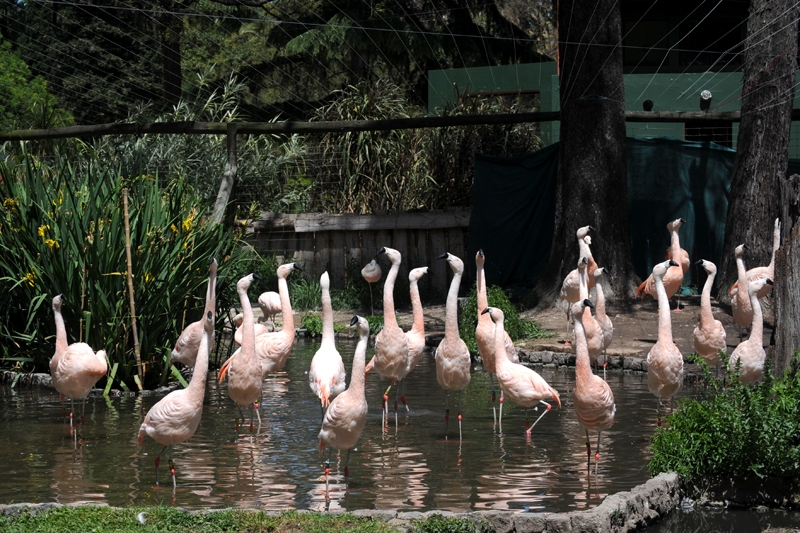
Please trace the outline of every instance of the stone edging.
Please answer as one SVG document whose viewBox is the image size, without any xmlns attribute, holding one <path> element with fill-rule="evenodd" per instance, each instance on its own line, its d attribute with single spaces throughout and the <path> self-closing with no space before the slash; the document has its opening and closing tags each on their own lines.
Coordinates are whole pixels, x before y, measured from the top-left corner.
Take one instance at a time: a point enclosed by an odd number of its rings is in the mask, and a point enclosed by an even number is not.
<svg viewBox="0 0 800 533">
<path fill-rule="evenodd" d="M 576 358 L 575 354 L 569 353 L 545 351 L 535 351 L 527 352 L 518 349 L 518 354 L 521 363 L 526 363 L 534 365 L 542 365 L 546 367 L 569 366 L 575 366 L 575 362 Z M 608 368 L 647 372 L 647 364 L 646 357 L 636 356 L 619 356 L 609 355 L 607 366 Z"/>
<path fill-rule="evenodd" d="M 406 530 L 417 520 L 423 520 L 435 514 L 455 518 L 464 518 L 487 525 L 498 533 L 534 533 L 555 532 L 564 533 L 577 532 L 614 533 L 632 531 L 651 524 L 664 517 L 678 506 L 682 498 L 682 489 L 676 473 L 663 473 L 628 491 L 607 496 L 600 505 L 592 509 L 562 513 L 521 513 L 510 511 L 480 511 L 465 513 L 455 513 L 447 511 L 403 512 L 372 510 L 355 510 L 352 515 L 383 521 L 400 530 Z M 53 508 L 64 507 L 60 503 L 31 504 L 20 503 L 0 506 L 0 514 L 13 518 L 25 513 L 34 516 Z"/>
</svg>

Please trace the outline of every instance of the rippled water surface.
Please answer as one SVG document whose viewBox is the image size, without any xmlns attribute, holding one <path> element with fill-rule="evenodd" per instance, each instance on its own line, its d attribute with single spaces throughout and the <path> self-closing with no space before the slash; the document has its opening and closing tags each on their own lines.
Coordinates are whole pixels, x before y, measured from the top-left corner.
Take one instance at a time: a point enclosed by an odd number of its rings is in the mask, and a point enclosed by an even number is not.
<svg viewBox="0 0 800 533">
<path fill-rule="evenodd" d="M 524 410 L 505 404 L 502 432 L 493 423 L 488 376 L 475 370 L 463 401 L 463 441 L 458 442 L 457 395 L 451 395 L 449 431 L 445 433 L 445 394 L 436 382 L 434 358 L 427 353 L 406 381 L 405 394 L 411 410 L 407 415 L 401 406 L 396 430 L 391 402 L 389 430 L 382 431 L 380 399 L 387 384 L 371 374 L 367 382 L 369 418 L 357 448 L 351 453 L 347 486 L 343 479 L 344 455 L 333 463 L 327 492 L 323 470 L 324 457 L 319 451 L 320 405 L 308 386 L 307 369 L 319 343 L 299 339 L 284 371 L 265 379 L 260 428 L 251 434 L 246 427 L 235 430 L 236 412 L 224 386 L 209 381 L 202 421 L 192 440 L 173 448 L 179 487 L 173 492 L 165 459 L 161 466 L 162 486 L 155 486 L 154 459 L 162 447 L 148 437 L 140 449 L 135 440 L 145 413 L 161 397 L 92 399 L 87 402 L 86 421 L 73 441 L 55 390 L 0 387 L 0 462 L 4 467 L 4 479 L 0 486 L 0 502 L 103 502 L 114 506 L 172 504 L 191 509 L 230 507 L 284 509 L 500 510 L 565 511 L 596 507 L 607 494 L 629 489 L 647 480 L 648 446 L 655 427 L 655 397 L 648 393 L 645 374 L 609 373 L 608 380 L 616 397 L 617 413 L 615 426 L 603 433 L 598 476 L 587 476 L 585 434 L 577 422 L 570 400 L 575 368 L 537 370 L 561 393 L 562 408 L 550 411 L 534 429 L 531 440 L 526 439 Z M 349 373 L 355 343 L 336 341 Z M 531 422 L 542 412 L 529 412 Z M 592 434 L 593 452 L 597 434 Z"/>
</svg>

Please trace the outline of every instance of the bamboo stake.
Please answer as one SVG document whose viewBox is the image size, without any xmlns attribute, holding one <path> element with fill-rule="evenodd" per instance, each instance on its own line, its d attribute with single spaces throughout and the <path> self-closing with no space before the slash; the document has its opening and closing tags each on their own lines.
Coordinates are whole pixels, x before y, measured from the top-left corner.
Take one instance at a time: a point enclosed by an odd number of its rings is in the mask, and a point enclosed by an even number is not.
<svg viewBox="0 0 800 533">
<path fill-rule="evenodd" d="M 124 208 L 124 214 L 126 241 L 127 269 L 127 279 L 131 317 L 131 321 L 134 346 L 134 353 L 136 361 L 138 379 L 136 383 L 139 389 L 142 390 L 143 376 L 143 370 L 140 353 L 136 320 L 133 283 L 132 262 L 129 218 L 128 197 L 128 188 L 123 188 Z"/>
</svg>

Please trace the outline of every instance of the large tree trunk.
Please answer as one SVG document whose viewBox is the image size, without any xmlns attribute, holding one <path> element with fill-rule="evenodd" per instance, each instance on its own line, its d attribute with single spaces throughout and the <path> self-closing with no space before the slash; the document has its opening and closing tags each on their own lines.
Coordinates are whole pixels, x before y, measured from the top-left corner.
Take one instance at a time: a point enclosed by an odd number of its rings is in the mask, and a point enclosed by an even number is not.
<svg viewBox="0 0 800 533">
<path fill-rule="evenodd" d="M 794 351 L 800 349 L 800 306 L 797 301 L 800 294 L 800 176 L 794 175 L 782 183 L 781 192 L 782 245 L 776 255 L 774 299 L 775 326 L 771 342 L 772 346 L 770 356 L 774 373 L 778 375 L 789 367 Z"/>
<path fill-rule="evenodd" d="M 737 149 L 726 224 L 723 261 L 720 269 L 721 299 L 729 301 L 728 288 L 738 279 L 733 251 L 738 244 L 746 243 L 750 248 L 744 259 L 748 268 L 769 264 L 772 249 L 774 220 L 780 213 L 779 202 L 780 188 L 787 169 L 792 104 L 794 95 L 798 29 L 797 22 L 798 8 L 794 0 L 752 0 L 748 20 L 748 35 L 745 41 L 745 57 L 742 92 L 742 115 L 737 143 Z M 782 291 L 778 282 L 777 291 Z"/>
<path fill-rule="evenodd" d="M 541 307 L 558 301 L 558 295 L 563 277 L 577 265 L 578 251 L 576 229 L 589 224 L 596 229 L 592 243 L 592 253 L 599 266 L 609 267 L 614 279 L 614 291 L 618 298 L 631 294 L 635 284 L 635 275 L 631 259 L 628 224 L 625 108 L 621 49 L 617 46 L 621 39 L 621 23 L 618 1 L 600 0 L 595 9 L 588 9 L 579 0 L 562 0 L 559 4 L 559 58 L 561 75 L 560 90 L 561 121 L 555 227 L 549 263 L 537 287 Z"/>
</svg>

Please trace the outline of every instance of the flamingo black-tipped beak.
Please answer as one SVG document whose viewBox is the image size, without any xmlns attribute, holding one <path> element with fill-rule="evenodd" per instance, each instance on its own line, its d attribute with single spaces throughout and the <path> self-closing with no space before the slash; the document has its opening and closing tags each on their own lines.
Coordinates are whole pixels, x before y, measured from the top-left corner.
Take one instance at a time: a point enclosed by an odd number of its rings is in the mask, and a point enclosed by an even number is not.
<svg viewBox="0 0 800 533">
<path fill-rule="evenodd" d="M 678 263 L 671 259 L 669 261 L 669 266 L 679 266 Z"/>
<path fill-rule="evenodd" d="M 695 262 L 695 265 L 699 265 L 698 266 L 703 264 L 704 260 L 702 259 L 700 259 Z"/>
<path fill-rule="evenodd" d="M 60 293 L 60 296 L 63 302 L 64 301 L 68 301 L 66 296 L 63 292 L 61 295 Z"/>
<path fill-rule="evenodd" d="M 382 254 L 386 253 L 386 248 L 384 247 L 382 247 L 377 253 L 375 257 L 377 257 L 376 258 Z"/>
<path fill-rule="evenodd" d="M 210 263 L 208 264 L 213 264 L 215 261 L 215 257 L 212 256 L 210 259 Z"/>
<path fill-rule="evenodd" d="M 682 223 L 680 224 L 685 224 L 688 222 L 685 219 L 681 218 L 678 220 Z"/>
<path fill-rule="evenodd" d="M 490 312 L 491 308 L 490 307 L 486 307 L 481 313 L 481 314 L 485 314 Z"/>
<path fill-rule="evenodd" d="M 437 257 L 439 258 L 437 259 L 447 259 L 449 253 L 445 252 Z"/>
<path fill-rule="evenodd" d="M 251 274 L 254 280 L 259 280 L 263 278 L 258 274 L 254 272 L 254 273 Z"/>
<path fill-rule="evenodd" d="M 770 285 L 774 285 L 774 284 L 773 280 L 772 280 L 768 278 L 767 278 L 765 282 L 766 282 L 766 284 Z"/>
<path fill-rule="evenodd" d="M 608 283 L 613 286 L 612 279 L 612 278 L 607 270 L 605 270 L 604 273 Z"/>
<path fill-rule="evenodd" d="M 586 307 L 594 308 L 595 307 L 592 302 L 588 299 L 584 299 L 584 301 L 583 302 Z"/>
<path fill-rule="evenodd" d="M 350 322 L 350 326 L 352 327 L 356 325 L 358 323 L 359 319 L 360 318 L 356 315 L 354 315 L 351 320 Z"/>
<path fill-rule="evenodd" d="M 588 229 L 591 231 L 596 231 L 596 229 L 592 226 L 588 226 Z"/>
<path fill-rule="evenodd" d="M 745 243 L 743 244 L 742 245 L 743 249 L 749 250 L 751 248 Z"/>
<path fill-rule="evenodd" d="M 293 263 L 293 269 L 298 271 L 303 272 L 304 270 L 304 269 L 300 267 L 297 263 Z"/>
<path fill-rule="evenodd" d="M 484 257 L 484 253 L 482 249 L 479 249 L 478 251 L 478 255 L 483 258 Z"/>
</svg>

